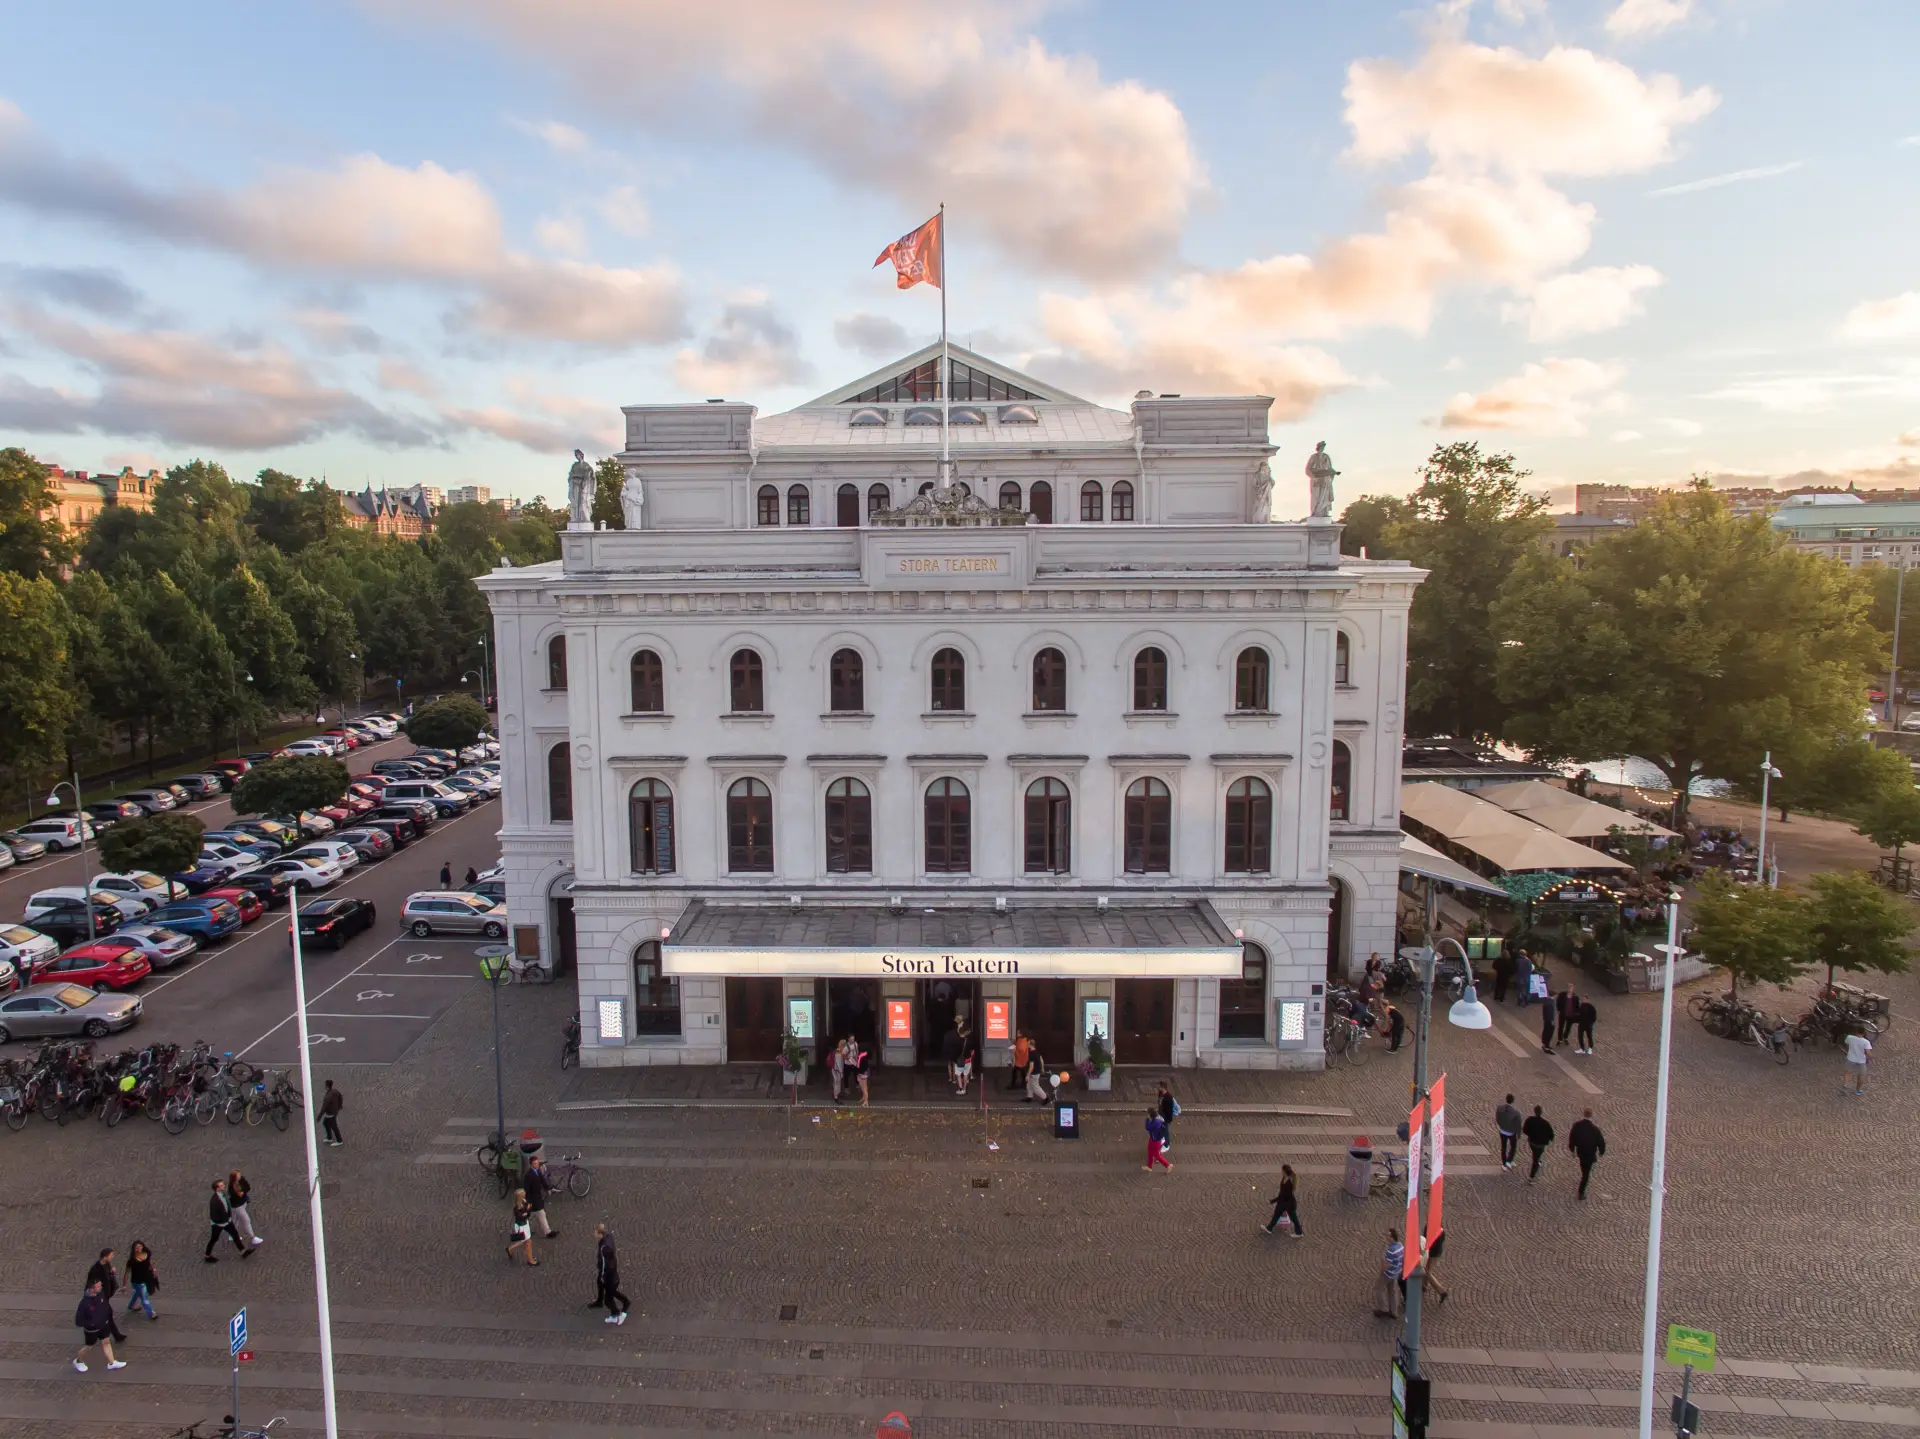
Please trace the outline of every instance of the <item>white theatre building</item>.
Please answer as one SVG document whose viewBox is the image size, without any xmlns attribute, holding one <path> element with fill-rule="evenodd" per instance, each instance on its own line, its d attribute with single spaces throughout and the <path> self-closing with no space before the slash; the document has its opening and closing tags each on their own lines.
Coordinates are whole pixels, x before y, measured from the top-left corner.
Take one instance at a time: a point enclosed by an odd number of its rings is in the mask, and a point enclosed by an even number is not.
<svg viewBox="0 0 1920 1439">
<path fill-rule="evenodd" d="M 990 1065 L 1025 1030 L 1054 1065 L 1085 1056 L 1089 1029 L 1109 1035 L 1118 1063 L 1267 1069 L 1319 1067 L 1324 985 L 1392 947 L 1399 860 L 1398 806 L 1407 613 L 1420 570 L 1340 556 L 1333 522 L 1271 522 L 1267 396 L 1139 396 L 1127 411 L 1101 407 L 963 349 L 952 351 L 952 485 L 941 486 L 936 347 L 778 416 L 735 402 L 627 406 L 622 466 L 644 488 L 641 529 L 566 532 L 559 562 L 482 577 L 494 614 L 505 775 L 503 857 L 516 943 L 577 975 L 587 1065 L 704 1064 L 772 1059 L 788 1026 L 814 1045 L 853 1031 L 893 1066 L 927 1062 L 957 1018 L 971 1023 Z M 1304 480 L 1278 496 L 1303 510 Z"/>
</svg>

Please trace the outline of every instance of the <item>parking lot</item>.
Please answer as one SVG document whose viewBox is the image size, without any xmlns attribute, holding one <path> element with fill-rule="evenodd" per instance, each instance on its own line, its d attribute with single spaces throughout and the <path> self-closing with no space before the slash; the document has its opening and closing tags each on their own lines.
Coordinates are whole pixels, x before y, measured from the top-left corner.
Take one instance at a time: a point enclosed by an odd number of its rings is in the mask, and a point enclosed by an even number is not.
<svg viewBox="0 0 1920 1439">
<path fill-rule="evenodd" d="M 406 935 L 387 941 L 340 977 L 316 991 L 309 963 L 307 1013 L 310 1045 L 327 1063 L 380 1064 L 395 1062 L 478 978 L 479 941 L 460 941 L 442 937 L 422 941 Z M 290 993 L 286 1015 L 236 1054 L 258 1065 L 291 1065 L 298 1061 L 297 1028 Z"/>
</svg>

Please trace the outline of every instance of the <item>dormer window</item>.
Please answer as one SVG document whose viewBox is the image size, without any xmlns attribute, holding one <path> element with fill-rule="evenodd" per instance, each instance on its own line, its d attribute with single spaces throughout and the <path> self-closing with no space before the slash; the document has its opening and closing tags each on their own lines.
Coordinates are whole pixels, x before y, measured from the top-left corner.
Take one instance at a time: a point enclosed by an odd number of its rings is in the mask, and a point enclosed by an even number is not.
<svg viewBox="0 0 1920 1439">
<path fill-rule="evenodd" d="M 983 410 L 970 406 L 955 406 L 950 409 L 950 425 L 984 425 L 986 421 Z"/>
<path fill-rule="evenodd" d="M 1003 425 L 1032 425 L 1038 423 L 1038 415 L 1033 406 L 1025 404 L 1010 404 L 1001 407 L 998 413 L 998 422 Z"/>
<path fill-rule="evenodd" d="M 941 413 L 939 407 L 924 406 L 909 408 L 906 412 L 903 423 L 907 426 L 938 426 L 941 422 Z"/>
<path fill-rule="evenodd" d="M 849 417 L 849 425 L 853 427 L 872 426 L 885 426 L 888 422 L 888 411 L 879 407 L 865 406 L 854 410 Z"/>
</svg>

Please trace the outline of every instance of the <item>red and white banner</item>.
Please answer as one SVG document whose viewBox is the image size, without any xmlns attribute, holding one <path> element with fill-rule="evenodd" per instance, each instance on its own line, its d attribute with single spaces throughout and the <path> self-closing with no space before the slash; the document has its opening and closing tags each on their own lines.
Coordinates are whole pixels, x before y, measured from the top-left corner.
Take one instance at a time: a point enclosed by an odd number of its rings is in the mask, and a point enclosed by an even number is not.
<svg viewBox="0 0 1920 1439">
<path fill-rule="evenodd" d="M 1407 1163 L 1408 1167 L 1407 1209 L 1404 1230 L 1403 1278 L 1411 1278 L 1422 1257 L 1419 1203 L 1422 1139 L 1426 1105 L 1422 1102 L 1416 1104 L 1409 1118 Z"/>
<path fill-rule="evenodd" d="M 1442 1230 L 1442 1218 L 1446 1137 L 1444 1111 L 1444 1091 L 1445 1077 L 1444 1073 L 1431 1087 L 1429 1101 L 1431 1108 L 1431 1168 L 1423 1253 L 1437 1241 Z"/>
<path fill-rule="evenodd" d="M 904 289 L 926 282 L 938 288 L 943 287 L 944 269 L 943 216 L 942 211 L 916 229 L 885 247 L 874 263 L 874 267 L 890 260 L 895 265 L 897 288 Z"/>
</svg>

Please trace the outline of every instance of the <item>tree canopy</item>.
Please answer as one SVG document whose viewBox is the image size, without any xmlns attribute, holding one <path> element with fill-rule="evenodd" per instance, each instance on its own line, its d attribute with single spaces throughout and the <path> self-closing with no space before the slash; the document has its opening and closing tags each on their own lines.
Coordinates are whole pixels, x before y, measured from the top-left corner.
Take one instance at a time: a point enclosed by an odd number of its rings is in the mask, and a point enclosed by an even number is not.
<svg viewBox="0 0 1920 1439">
<path fill-rule="evenodd" d="M 31 579 L 52 574 L 70 555 L 68 541 L 60 522 L 44 513 L 51 508 L 49 479 L 51 470 L 17 447 L 0 448 L 0 569 Z"/>
<path fill-rule="evenodd" d="M 480 732 L 488 726 L 488 714 L 475 699 L 464 695 L 450 695 L 426 705 L 404 723 L 405 733 L 419 746 L 458 750 L 474 743 Z"/>
<path fill-rule="evenodd" d="M 1855 870 L 1815 874 L 1810 878 L 1807 921 L 1813 953 L 1828 966 L 1828 984 L 1832 983 L 1834 970 L 1905 973 L 1912 962 L 1905 941 L 1917 925 L 1911 902 L 1883 888 L 1868 876 Z"/>
<path fill-rule="evenodd" d="M 293 814 L 334 803 L 344 794 L 351 779 L 347 767 L 337 760 L 323 756 L 298 756 L 265 761 L 243 774 L 232 790 L 232 806 L 240 814 Z"/>
<path fill-rule="evenodd" d="M 119 823 L 100 833 L 97 844 L 101 860 L 109 872 L 144 870 L 168 877 L 196 868 L 205 827 L 195 815 L 164 813 Z"/>
<path fill-rule="evenodd" d="M 1692 907 L 1694 943 L 1709 961 L 1727 969 L 1733 994 L 1742 981 L 1785 985 L 1810 967 L 1803 957 L 1811 944 L 1808 908 L 1795 891 L 1758 885 L 1739 887 L 1717 871 L 1709 871 L 1702 880 Z"/>
<path fill-rule="evenodd" d="M 1908 781 L 1902 787 L 1884 790 L 1860 814 L 1856 831 L 1882 848 L 1891 850 L 1897 867 L 1902 847 L 1920 839 L 1920 792 Z"/>
<path fill-rule="evenodd" d="M 624 470 L 616 458 L 610 456 L 600 459 L 594 466 L 595 487 L 590 512 L 590 520 L 609 529 L 625 529 L 625 513 L 621 503 L 621 491 L 624 484 Z"/>
</svg>

